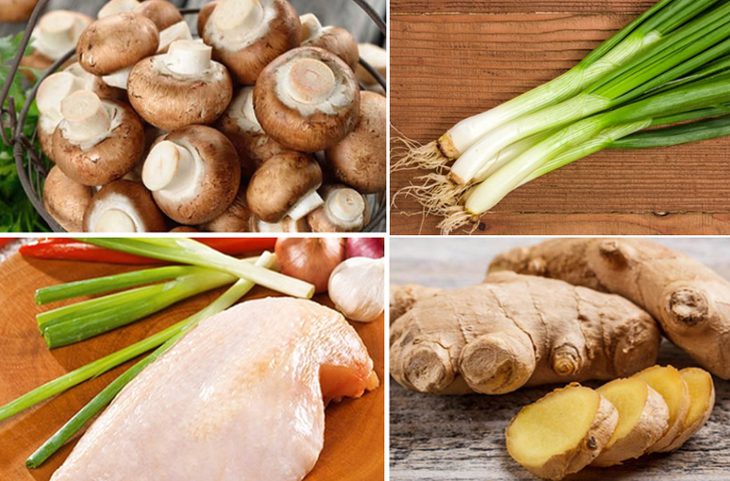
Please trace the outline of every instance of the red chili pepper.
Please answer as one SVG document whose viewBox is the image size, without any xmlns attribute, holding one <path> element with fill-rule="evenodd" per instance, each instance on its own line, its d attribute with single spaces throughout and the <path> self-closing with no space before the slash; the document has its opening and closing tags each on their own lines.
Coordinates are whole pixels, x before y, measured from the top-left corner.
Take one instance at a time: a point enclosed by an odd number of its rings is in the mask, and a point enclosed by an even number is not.
<svg viewBox="0 0 730 481">
<path fill-rule="evenodd" d="M 13 237 L 7 238 L 8 237 L 4 238 L 0 238 L 0 248 L 4 247 L 8 244 L 17 240 L 19 239 L 17 238 L 11 238 Z"/>
<path fill-rule="evenodd" d="M 69 260 L 139 265 L 150 264 L 163 264 L 167 262 L 117 251 L 67 238 L 45 238 L 20 247 L 20 253 L 25 256 L 46 259 Z M 275 238 L 196 238 L 196 240 L 226 254 L 234 256 L 266 250 L 273 250 L 276 240 Z"/>
</svg>

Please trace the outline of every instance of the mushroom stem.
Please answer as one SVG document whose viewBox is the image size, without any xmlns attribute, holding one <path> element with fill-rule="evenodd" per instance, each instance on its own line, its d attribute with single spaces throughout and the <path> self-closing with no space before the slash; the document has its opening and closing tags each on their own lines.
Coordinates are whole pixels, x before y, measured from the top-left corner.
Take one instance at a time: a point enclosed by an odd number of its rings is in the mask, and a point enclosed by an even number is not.
<svg viewBox="0 0 730 481">
<path fill-rule="evenodd" d="M 187 23 L 183 20 L 170 26 L 160 32 L 159 41 L 158 53 L 163 53 L 167 52 L 173 42 L 180 40 L 192 40 L 192 34 Z"/>
<path fill-rule="evenodd" d="M 326 214 L 331 221 L 344 229 L 352 229 L 359 228 L 363 223 L 363 219 L 365 207 L 365 202 L 362 195 L 354 189 L 348 188 L 339 188 L 334 190 L 327 196 L 324 207 Z"/>
<path fill-rule="evenodd" d="M 40 53 L 52 59 L 57 59 L 75 46 L 77 36 L 83 27 L 79 24 L 80 20 L 78 15 L 72 12 L 61 10 L 50 12 L 42 17 L 37 27 L 33 33 L 34 47 Z"/>
<path fill-rule="evenodd" d="M 125 212 L 119 209 L 112 208 L 102 213 L 97 221 L 96 232 L 136 232 L 137 230 L 133 219 Z"/>
<path fill-rule="evenodd" d="M 293 205 L 286 215 L 296 222 L 323 204 L 324 202 L 315 189 L 306 194 Z"/>
<path fill-rule="evenodd" d="M 194 76 L 203 74 L 211 65 L 212 48 L 200 42 L 192 40 L 178 40 L 171 43 L 165 58 L 165 63 L 168 69 L 177 74 Z"/>
<path fill-rule="evenodd" d="M 129 77 L 131 71 L 133 66 L 125 68 L 108 75 L 103 76 L 102 80 L 106 85 L 126 90 Z"/>
<path fill-rule="evenodd" d="M 336 86 L 335 74 L 327 64 L 317 59 L 305 57 L 301 57 L 291 62 L 286 77 L 286 89 L 291 97 L 298 102 L 306 104 L 319 104 L 326 100 L 332 93 Z"/>
<path fill-rule="evenodd" d="M 108 133 L 111 127 L 111 120 L 109 115 L 102 102 L 97 95 L 92 92 L 83 90 L 78 90 L 65 98 L 61 104 L 61 113 L 64 119 L 67 123 L 67 127 L 64 131 L 64 137 L 71 142 L 78 144 L 100 137 Z"/>
<path fill-rule="evenodd" d="M 38 89 L 36 100 L 39 113 L 43 116 L 57 123 L 62 119 L 61 110 L 61 104 L 63 100 L 73 92 L 84 89 L 81 80 L 76 77 L 72 74 L 67 72 L 58 72 L 51 75 L 42 81 Z"/>
<path fill-rule="evenodd" d="M 299 16 L 300 20 L 301 26 L 300 40 L 302 43 L 318 34 L 322 30 L 322 26 L 319 20 L 315 14 L 310 13 Z"/>
<path fill-rule="evenodd" d="M 155 145 L 144 162 L 142 173 L 142 179 L 145 186 L 153 192 L 162 190 L 173 191 L 179 191 L 188 187 L 195 179 L 197 168 L 195 159 L 189 150 L 173 142 L 165 140 Z"/>
<path fill-rule="evenodd" d="M 259 0 L 221 0 L 212 15 L 214 23 L 216 28 L 226 35 L 237 41 L 248 32 L 257 28 L 263 20 L 264 14 L 264 8 Z"/>
<path fill-rule="evenodd" d="M 97 17 L 101 19 L 102 18 L 121 13 L 128 12 L 132 11 L 138 6 L 140 2 L 136 0 L 109 0 L 99 11 Z"/>
</svg>

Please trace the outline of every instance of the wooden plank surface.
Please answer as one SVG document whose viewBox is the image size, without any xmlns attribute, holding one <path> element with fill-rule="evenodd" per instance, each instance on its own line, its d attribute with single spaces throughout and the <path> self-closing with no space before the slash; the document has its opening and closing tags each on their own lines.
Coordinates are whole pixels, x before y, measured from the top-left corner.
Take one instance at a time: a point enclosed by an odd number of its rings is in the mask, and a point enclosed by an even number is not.
<svg viewBox="0 0 730 481">
<path fill-rule="evenodd" d="M 489 0 L 448 2 L 437 0 L 393 0 L 392 5 L 391 48 L 391 123 L 404 135 L 421 142 L 433 140 L 459 120 L 494 106 L 558 75 L 577 63 L 589 51 L 651 5 L 652 1 L 640 0 L 562 1 L 552 0 Z M 727 199 L 730 194 L 730 138 L 684 146 L 646 151 L 612 151 L 600 153 L 561 169 L 515 191 L 484 217 L 484 221 L 490 228 L 478 232 L 489 234 L 517 234 L 537 232 L 542 234 L 593 233 L 599 234 L 668 233 L 698 234 L 730 232 L 725 217 L 730 211 Z M 391 230 L 393 234 L 437 233 L 437 219 L 421 219 L 420 208 L 413 199 L 400 197 L 391 215 Z M 391 178 L 391 195 L 411 182 L 420 171 L 395 172 Z M 536 231 L 523 226 L 541 224 L 545 227 Z M 673 221 L 658 217 L 656 213 L 670 215 Z"/>
<path fill-rule="evenodd" d="M 390 401 L 390 457 L 392 481 L 532 481 L 536 479 L 513 461 L 508 455 L 504 446 L 504 431 L 508 422 L 522 406 L 537 399 L 551 389 L 547 388 L 526 389 L 503 396 L 482 396 L 440 397 L 411 392 L 401 387 L 391 378 Z M 715 378 L 717 402 L 708 424 L 680 449 L 673 453 L 648 456 L 622 466 L 605 469 L 589 469 L 567 479 L 573 481 L 621 480 L 626 481 L 652 480 L 661 481 L 727 481 L 730 477 L 730 382 Z M 479 283 L 484 277 L 488 263 L 497 254 L 507 249 L 539 242 L 539 238 L 393 238 L 391 242 L 391 283 L 418 283 L 440 287 L 458 287 Z M 730 239 L 701 239 L 658 240 L 666 245 L 683 251 L 711 266 L 724 276 L 730 278 Z M 692 364 L 691 358 L 664 340 L 660 353 L 660 363 L 670 363 L 680 368 Z"/>
<path fill-rule="evenodd" d="M 35 313 L 61 304 L 39 308 L 34 304 L 33 293 L 36 288 L 61 282 L 111 274 L 138 268 L 133 268 L 90 263 L 73 263 L 61 261 L 26 260 L 16 254 L 0 264 L 0 305 L 2 309 L 0 319 L 0 406 L 53 378 L 146 337 L 200 310 L 219 294 L 222 290 L 201 295 L 180 303 L 142 321 L 77 344 L 49 351 L 38 332 L 34 317 Z M 328 481 L 343 480 L 375 481 L 383 479 L 384 463 L 384 407 L 385 391 L 382 387 L 360 399 L 331 404 L 326 411 L 325 447 L 314 469 L 305 480 L 310 481 Z M 86 382 L 32 409 L 0 423 L 0 481 L 47 481 L 70 452 L 73 444 L 66 446 L 39 469 L 29 470 L 24 465 L 25 458 L 99 391 L 133 363 L 132 361 L 95 379 Z M 379 378 L 383 380 L 383 319 L 369 324 L 353 323 L 373 358 Z M 257 287 L 245 299 L 276 295 L 270 291 Z M 317 301 L 330 305 L 326 296 L 318 296 Z"/>
</svg>

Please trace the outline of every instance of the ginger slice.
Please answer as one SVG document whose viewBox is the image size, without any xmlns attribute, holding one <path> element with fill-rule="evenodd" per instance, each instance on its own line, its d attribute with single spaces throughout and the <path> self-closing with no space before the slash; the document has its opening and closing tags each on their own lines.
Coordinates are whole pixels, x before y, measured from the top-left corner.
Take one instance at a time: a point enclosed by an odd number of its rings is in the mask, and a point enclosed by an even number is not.
<svg viewBox="0 0 730 481">
<path fill-rule="evenodd" d="M 647 449 L 647 453 L 663 451 L 667 449 L 682 432 L 685 420 L 690 404 L 689 390 L 687 384 L 678 370 L 671 366 L 653 366 L 638 373 L 633 376 L 645 381 L 662 396 L 667 405 L 669 412 L 669 427 L 662 437 L 652 446 Z"/>
<path fill-rule="evenodd" d="M 715 403 L 715 391 L 712 376 L 706 371 L 700 368 L 690 367 L 679 371 L 682 377 L 688 386 L 690 401 L 688 412 L 684 420 L 682 430 L 674 441 L 661 451 L 671 451 L 680 447 L 708 421 Z"/>
<path fill-rule="evenodd" d="M 618 424 L 606 447 L 592 463 L 592 465 L 605 467 L 619 464 L 623 461 L 641 456 L 662 437 L 669 427 L 669 409 L 661 395 L 640 378 L 615 379 L 596 390 L 613 404 L 619 415 Z"/>
<path fill-rule="evenodd" d="M 523 408 L 511 421 L 506 431 L 507 449 L 512 458 L 532 473 L 544 479 L 557 480 L 582 469 L 596 458 L 609 441 L 618 421 L 618 412 L 609 401 L 592 389 L 574 383 L 563 388 L 557 389 L 535 402 Z"/>
</svg>

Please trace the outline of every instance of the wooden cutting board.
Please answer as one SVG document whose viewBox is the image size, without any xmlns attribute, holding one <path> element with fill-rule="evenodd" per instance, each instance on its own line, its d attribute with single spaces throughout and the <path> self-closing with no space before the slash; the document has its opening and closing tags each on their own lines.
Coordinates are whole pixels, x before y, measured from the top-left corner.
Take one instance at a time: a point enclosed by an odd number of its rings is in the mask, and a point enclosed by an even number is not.
<svg viewBox="0 0 730 481">
<path fill-rule="evenodd" d="M 460 120 L 494 106 L 551 79 L 578 63 L 589 51 L 656 2 L 652 0 L 392 0 L 391 5 L 391 124 L 406 136 L 421 142 L 432 141 Z M 730 232 L 730 138 L 683 146 L 642 151 L 606 151 L 577 162 L 514 191 L 482 219 L 476 234 L 717 234 Z M 438 234 L 436 217 L 422 219 L 420 206 L 411 199 L 399 197 L 391 216 L 392 234 Z M 408 184 L 419 171 L 396 171 L 391 177 L 391 195 Z"/>
<path fill-rule="evenodd" d="M 139 340 L 194 313 L 208 304 L 221 290 L 201 295 L 178 304 L 152 317 L 81 343 L 50 351 L 40 337 L 34 316 L 37 312 L 51 307 L 37 307 L 33 300 L 34 289 L 62 282 L 118 273 L 141 268 L 102 264 L 27 259 L 15 254 L 0 265 L 0 405 L 51 379 Z M 346 400 L 327 409 L 326 418 L 325 447 L 315 468 L 306 479 L 310 481 L 375 481 L 384 479 L 384 390 L 382 386 L 358 400 Z M 0 481 L 48 480 L 69 453 L 72 446 L 67 445 L 40 469 L 30 470 L 23 465 L 26 457 L 107 384 L 129 366 L 131 362 L 95 379 L 88 381 L 32 409 L 0 423 Z M 372 356 L 378 376 L 383 381 L 383 335 L 384 323 L 382 319 L 369 324 L 353 323 Z M 275 295 L 270 291 L 256 287 L 245 299 Z M 331 306 L 330 302 L 324 295 L 315 300 Z"/>
</svg>

